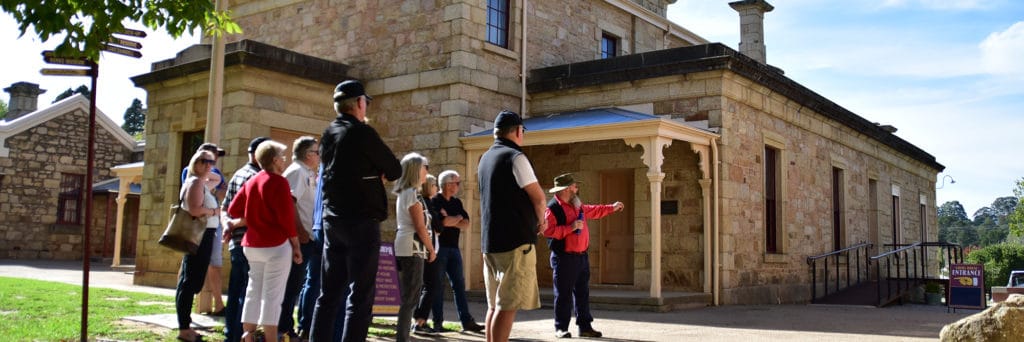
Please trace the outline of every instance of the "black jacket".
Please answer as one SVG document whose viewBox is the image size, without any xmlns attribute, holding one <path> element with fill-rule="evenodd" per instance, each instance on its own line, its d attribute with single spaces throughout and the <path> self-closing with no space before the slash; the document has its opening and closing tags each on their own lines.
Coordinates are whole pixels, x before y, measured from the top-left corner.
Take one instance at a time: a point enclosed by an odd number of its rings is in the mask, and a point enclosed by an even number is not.
<svg viewBox="0 0 1024 342">
<path fill-rule="evenodd" d="M 324 218 L 359 219 L 372 219 L 381 221 L 387 218 L 387 197 L 381 175 L 391 181 L 397 180 L 402 172 L 400 164 L 389 147 L 385 145 L 377 132 L 371 127 L 348 114 L 340 114 L 325 131 L 320 143 L 323 168 L 322 182 L 323 212 Z"/>
</svg>

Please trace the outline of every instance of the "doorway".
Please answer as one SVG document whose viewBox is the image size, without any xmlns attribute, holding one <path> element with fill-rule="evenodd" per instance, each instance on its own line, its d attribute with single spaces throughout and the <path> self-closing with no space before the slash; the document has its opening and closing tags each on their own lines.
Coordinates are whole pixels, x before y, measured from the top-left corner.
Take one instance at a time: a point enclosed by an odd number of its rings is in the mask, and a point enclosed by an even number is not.
<svg viewBox="0 0 1024 342">
<path fill-rule="evenodd" d="M 632 285 L 634 281 L 634 240 L 633 213 L 634 169 L 629 169 L 603 171 L 600 174 L 601 184 L 600 203 L 604 204 L 613 203 L 619 201 L 626 205 L 622 212 L 612 214 L 598 221 L 600 229 L 600 261 L 599 282 L 603 284 L 611 284 Z"/>
</svg>

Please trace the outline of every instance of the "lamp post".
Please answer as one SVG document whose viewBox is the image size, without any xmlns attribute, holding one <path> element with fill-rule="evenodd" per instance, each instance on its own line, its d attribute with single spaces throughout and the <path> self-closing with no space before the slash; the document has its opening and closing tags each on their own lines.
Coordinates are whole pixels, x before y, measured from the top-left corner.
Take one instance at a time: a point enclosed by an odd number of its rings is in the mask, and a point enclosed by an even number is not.
<svg viewBox="0 0 1024 342">
<path fill-rule="evenodd" d="M 949 184 L 954 184 L 957 182 L 949 175 L 945 175 L 941 180 L 941 184 L 935 189 L 941 189 L 946 185 L 945 180 L 948 178 L 950 180 Z"/>
</svg>

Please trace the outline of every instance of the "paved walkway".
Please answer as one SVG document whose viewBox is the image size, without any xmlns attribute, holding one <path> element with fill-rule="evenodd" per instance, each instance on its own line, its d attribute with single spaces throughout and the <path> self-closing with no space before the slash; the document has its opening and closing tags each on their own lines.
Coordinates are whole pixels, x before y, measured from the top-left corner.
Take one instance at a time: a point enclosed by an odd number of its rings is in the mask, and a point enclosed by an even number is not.
<svg viewBox="0 0 1024 342">
<path fill-rule="evenodd" d="M 885 308 L 803 305 L 771 305 L 767 306 L 722 306 L 664 313 L 594 310 L 596 329 L 604 333 L 603 341 L 806 341 L 811 342 L 836 341 L 935 341 L 943 326 L 975 312 L 968 309 L 949 314 L 944 306 L 898 305 Z M 82 282 L 82 262 L 52 261 L 0 260 L 0 276 L 28 278 L 77 284 Z M 512 341 L 554 341 L 552 311 L 547 307 L 537 310 L 519 312 L 512 334 Z M 132 275 L 112 270 L 107 266 L 94 263 L 90 266 L 90 286 L 169 295 L 173 295 L 173 289 L 166 289 L 132 285 Z M 483 341 L 483 335 L 452 332 L 432 339 L 419 339 L 423 341 Z M 470 307 L 476 318 L 483 323 L 485 303 L 471 302 Z M 446 313 L 454 318 L 453 303 L 446 303 Z M 574 325 L 569 331 L 576 333 Z"/>
</svg>

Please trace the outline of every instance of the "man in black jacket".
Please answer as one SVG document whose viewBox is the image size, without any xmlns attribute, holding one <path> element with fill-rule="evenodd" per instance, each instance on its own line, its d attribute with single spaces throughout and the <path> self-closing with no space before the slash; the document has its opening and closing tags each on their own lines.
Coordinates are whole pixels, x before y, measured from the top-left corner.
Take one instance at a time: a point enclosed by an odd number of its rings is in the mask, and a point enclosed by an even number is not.
<svg viewBox="0 0 1024 342">
<path fill-rule="evenodd" d="M 334 92 L 335 109 L 339 114 L 325 131 L 321 140 L 323 219 L 325 240 L 321 280 L 323 285 L 314 311 L 311 341 L 333 341 L 334 324 L 340 305 L 345 302 L 345 318 L 341 341 L 365 341 L 371 320 L 380 245 L 380 224 L 387 216 L 387 198 L 384 187 L 384 179 L 395 181 L 402 175 L 400 163 L 375 130 L 366 124 L 366 110 L 372 100 L 359 81 L 349 80 L 338 84 Z"/>
</svg>

